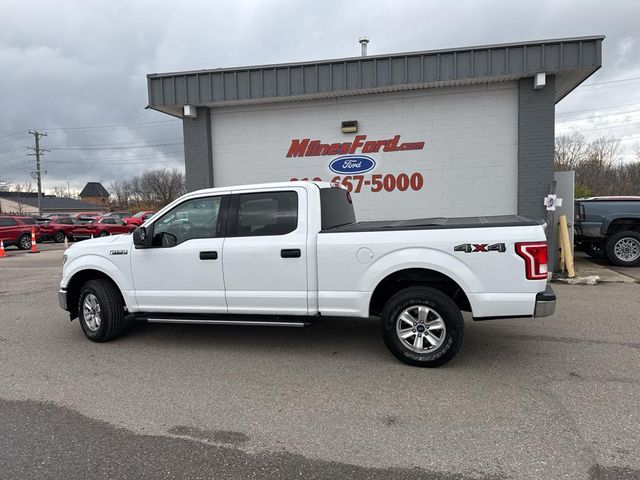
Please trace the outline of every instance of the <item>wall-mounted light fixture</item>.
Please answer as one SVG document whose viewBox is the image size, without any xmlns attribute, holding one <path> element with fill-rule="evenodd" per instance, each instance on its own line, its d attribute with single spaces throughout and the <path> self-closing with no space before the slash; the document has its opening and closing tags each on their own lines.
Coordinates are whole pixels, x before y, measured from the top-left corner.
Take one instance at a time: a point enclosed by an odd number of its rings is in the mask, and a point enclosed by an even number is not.
<svg viewBox="0 0 640 480">
<path fill-rule="evenodd" d="M 185 117 L 194 119 L 197 118 L 197 109 L 195 106 L 191 105 L 184 105 L 183 108 L 183 116 Z"/>
<path fill-rule="evenodd" d="M 536 73 L 534 77 L 534 86 L 533 88 L 537 90 L 543 88 L 546 84 L 546 75 L 543 71 L 542 73 Z"/>
<path fill-rule="evenodd" d="M 341 127 L 342 133 L 356 133 L 358 130 L 358 122 L 355 120 L 351 120 L 349 121 L 344 121 L 342 122 Z"/>
</svg>

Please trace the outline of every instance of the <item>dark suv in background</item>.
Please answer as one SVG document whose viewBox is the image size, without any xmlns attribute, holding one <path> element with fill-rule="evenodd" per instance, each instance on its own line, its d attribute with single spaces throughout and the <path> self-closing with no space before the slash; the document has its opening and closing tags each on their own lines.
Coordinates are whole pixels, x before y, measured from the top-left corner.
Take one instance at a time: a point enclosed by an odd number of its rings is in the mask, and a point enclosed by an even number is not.
<svg viewBox="0 0 640 480">
<path fill-rule="evenodd" d="M 640 196 L 638 197 L 597 197 L 576 200 L 575 211 L 575 247 L 582 250 L 593 257 L 607 257 L 611 263 L 620 266 L 640 266 Z"/>
</svg>

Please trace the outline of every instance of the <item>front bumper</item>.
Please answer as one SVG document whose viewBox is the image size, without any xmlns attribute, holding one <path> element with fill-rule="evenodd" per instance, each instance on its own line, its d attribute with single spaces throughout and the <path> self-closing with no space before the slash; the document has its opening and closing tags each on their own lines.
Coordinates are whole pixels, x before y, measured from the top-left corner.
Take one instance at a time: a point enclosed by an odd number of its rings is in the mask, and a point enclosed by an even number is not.
<svg viewBox="0 0 640 480">
<path fill-rule="evenodd" d="M 547 284 L 545 291 L 541 292 L 536 295 L 536 301 L 534 313 L 534 317 L 544 317 L 553 315 L 555 311 L 556 301 L 556 297 L 555 293 L 551 287 Z"/>
<path fill-rule="evenodd" d="M 62 288 L 58 290 L 58 297 L 59 303 L 62 309 L 66 311 L 68 311 L 67 298 L 67 290 Z"/>
</svg>

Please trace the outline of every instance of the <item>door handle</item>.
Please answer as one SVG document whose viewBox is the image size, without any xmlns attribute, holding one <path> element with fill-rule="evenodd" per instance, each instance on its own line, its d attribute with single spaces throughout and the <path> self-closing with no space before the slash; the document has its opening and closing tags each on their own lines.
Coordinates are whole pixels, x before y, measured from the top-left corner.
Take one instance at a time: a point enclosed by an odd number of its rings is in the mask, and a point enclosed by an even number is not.
<svg viewBox="0 0 640 480">
<path fill-rule="evenodd" d="M 281 257 L 284 258 L 300 258 L 301 256 L 301 250 L 299 249 L 282 249 L 281 252 Z"/>
<path fill-rule="evenodd" d="M 199 254 L 199 258 L 202 260 L 215 260 L 219 257 L 217 251 L 201 251 Z"/>
</svg>

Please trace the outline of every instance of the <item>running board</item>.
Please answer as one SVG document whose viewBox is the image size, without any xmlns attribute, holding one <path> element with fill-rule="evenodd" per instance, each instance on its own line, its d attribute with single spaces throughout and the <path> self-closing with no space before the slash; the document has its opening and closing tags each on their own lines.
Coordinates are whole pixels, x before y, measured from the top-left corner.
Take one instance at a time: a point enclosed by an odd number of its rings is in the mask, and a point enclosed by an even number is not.
<svg viewBox="0 0 640 480">
<path fill-rule="evenodd" d="M 152 323 L 202 324 L 221 325 L 271 326 L 280 327 L 306 327 L 311 325 L 311 317 L 288 317 L 285 319 L 280 316 L 273 316 L 273 318 L 247 315 L 247 316 L 235 315 L 230 318 L 221 314 L 220 317 L 214 316 L 191 314 L 193 315 L 163 314 L 139 314 L 138 317 Z"/>
<path fill-rule="evenodd" d="M 310 325 L 310 323 L 298 322 L 266 321 L 253 321 L 231 320 L 212 320 L 190 319 L 149 318 L 147 318 L 147 321 L 153 323 L 170 323 L 193 324 L 204 324 L 227 325 L 265 326 L 299 327 L 305 327 Z"/>
</svg>

